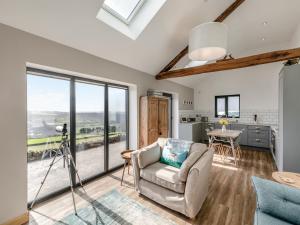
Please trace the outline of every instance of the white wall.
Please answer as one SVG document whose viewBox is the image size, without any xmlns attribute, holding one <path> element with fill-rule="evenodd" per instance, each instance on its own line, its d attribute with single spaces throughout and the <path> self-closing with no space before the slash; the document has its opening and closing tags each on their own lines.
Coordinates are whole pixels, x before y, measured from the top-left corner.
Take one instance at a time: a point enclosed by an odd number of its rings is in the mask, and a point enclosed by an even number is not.
<svg viewBox="0 0 300 225">
<path fill-rule="evenodd" d="M 263 109 L 276 110 L 278 109 L 278 75 L 283 63 L 275 63 L 273 64 L 269 64 L 235 70 L 226 71 L 208 76 L 201 79 L 201 81 L 195 89 L 194 105 L 196 111 L 214 111 L 214 97 L 217 95 L 221 95 L 240 94 L 240 104 L 241 110 Z"/>
<path fill-rule="evenodd" d="M 300 24 L 299 24 L 291 40 L 291 48 L 299 48 L 300 46 Z"/>
<path fill-rule="evenodd" d="M 132 84 L 136 89 L 136 96 L 145 95 L 149 88 L 177 93 L 179 98 L 179 109 L 192 109 L 194 105 L 182 105 L 183 99 L 193 100 L 193 89 L 182 86 L 169 81 L 158 81 L 152 76 L 91 55 L 62 45 L 15 29 L 4 25 L 0 24 L 0 102 L 1 110 L 0 123 L 1 127 L 0 132 L 0 177 L 1 181 L 0 202 L 0 224 L 9 219 L 23 214 L 27 209 L 26 205 L 27 201 L 27 176 L 26 172 L 27 168 L 26 139 L 27 135 L 26 126 L 26 63 L 31 63 L 69 71 L 74 71 L 78 73 L 91 75 L 100 79 L 104 78 Z M 131 116 L 130 126 L 134 126 L 137 132 L 138 115 Z M 130 106 L 138 105 L 138 100 L 136 97 Z M 133 135 L 137 142 L 137 133 Z"/>
<path fill-rule="evenodd" d="M 218 72 L 204 75 L 197 83 L 194 87 L 194 110 L 198 113 L 203 113 L 211 118 L 214 118 L 215 102 L 214 96 L 221 95 L 240 94 L 240 99 L 241 121 L 246 122 L 253 122 L 253 115 L 256 114 L 263 120 L 259 122 L 273 123 L 278 123 L 278 86 L 279 74 L 284 62 L 279 62 L 268 64 L 238 69 Z M 262 49 L 253 50 L 246 52 L 240 56 L 247 56 L 265 52 L 295 47 L 291 41 L 289 42 L 270 46 L 266 46 Z M 299 32 L 299 45 L 300 43 L 300 30 Z"/>
</svg>

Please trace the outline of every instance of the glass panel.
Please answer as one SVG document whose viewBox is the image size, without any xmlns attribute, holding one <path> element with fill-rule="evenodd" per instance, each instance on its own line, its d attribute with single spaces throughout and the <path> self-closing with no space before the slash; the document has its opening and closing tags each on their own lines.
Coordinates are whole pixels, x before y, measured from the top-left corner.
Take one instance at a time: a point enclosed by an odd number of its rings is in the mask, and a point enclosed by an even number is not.
<svg viewBox="0 0 300 225">
<path fill-rule="evenodd" d="M 70 107 L 70 99 L 69 95 L 70 91 L 70 81 L 66 80 L 39 76 L 28 74 L 27 79 L 27 121 L 28 137 L 27 141 L 28 173 L 28 201 L 32 201 L 44 177 L 55 154 L 58 150 L 58 146 L 61 140 L 61 134 L 56 132 L 56 126 L 67 123 L 69 128 L 70 115 L 69 111 Z M 69 185 L 69 178 L 67 169 L 63 167 L 63 159 L 54 164 L 45 182 L 39 197 L 43 197 L 59 190 Z"/>
<path fill-rule="evenodd" d="M 238 96 L 231 96 L 229 97 L 228 98 L 228 116 L 231 117 L 238 117 L 240 116 L 239 107 L 240 109 L 239 103 L 240 103 L 239 101 L 240 97 Z"/>
<path fill-rule="evenodd" d="M 217 116 L 225 116 L 226 114 L 225 110 L 226 111 L 225 103 L 226 104 L 225 98 L 217 98 Z"/>
<path fill-rule="evenodd" d="M 126 20 L 128 20 L 131 15 L 141 0 L 125 0 L 127 1 L 121 0 L 105 0 L 104 5 L 108 6 L 108 7 L 116 13 L 118 14 Z"/>
<path fill-rule="evenodd" d="M 95 176 L 104 171 L 104 90 L 105 90 L 104 86 L 95 84 L 76 82 L 75 91 L 76 89 L 76 162 L 79 175 L 82 180 Z"/>
<path fill-rule="evenodd" d="M 126 111 L 126 94 L 127 90 L 122 89 L 113 87 L 108 87 L 109 111 L 109 168 L 113 168 L 120 165 L 124 162 L 119 154 L 126 149 L 127 145 L 126 141 L 127 139 L 127 132 L 126 134 L 127 129 L 127 125 L 126 120 L 127 120 Z"/>
</svg>

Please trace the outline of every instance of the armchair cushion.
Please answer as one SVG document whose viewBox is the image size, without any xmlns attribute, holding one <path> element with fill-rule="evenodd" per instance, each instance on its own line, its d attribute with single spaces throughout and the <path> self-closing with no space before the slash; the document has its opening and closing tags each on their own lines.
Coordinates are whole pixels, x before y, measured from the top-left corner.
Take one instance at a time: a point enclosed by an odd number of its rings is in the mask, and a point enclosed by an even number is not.
<svg viewBox="0 0 300 225">
<path fill-rule="evenodd" d="M 158 143 L 154 143 L 140 150 L 138 156 L 138 162 L 139 166 L 141 169 L 147 167 L 147 166 L 156 162 L 159 161 L 161 155 L 161 151 L 160 147 Z"/>
<path fill-rule="evenodd" d="M 254 225 L 293 225 L 293 224 L 286 222 L 271 216 L 268 214 L 266 214 L 258 210 L 256 210 L 254 221 Z"/>
<path fill-rule="evenodd" d="M 187 158 L 183 163 L 181 167 L 178 175 L 178 179 L 183 182 L 186 182 L 189 172 L 190 169 L 198 160 L 208 149 L 206 144 L 197 143 L 193 143 L 190 150 L 189 154 Z"/>
<path fill-rule="evenodd" d="M 140 172 L 140 176 L 144 179 L 148 181 L 156 184 L 160 186 L 168 189 L 178 193 L 184 193 L 185 189 L 185 183 L 180 181 L 178 178 L 178 174 L 180 170 L 180 169 L 158 162 L 143 168 Z"/>
<path fill-rule="evenodd" d="M 163 149 L 161 159 L 160 157 L 160 162 L 161 162 L 168 165 L 173 166 L 177 168 L 180 168 L 182 164 L 186 159 L 191 145 L 193 142 L 176 139 L 168 139 L 168 140 L 166 144 Z"/>
<path fill-rule="evenodd" d="M 300 225 L 300 190 L 295 188 L 294 188 L 274 182 L 256 177 L 252 177 L 252 179 L 257 196 L 257 209 L 264 213 L 296 225 Z"/>
</svg>

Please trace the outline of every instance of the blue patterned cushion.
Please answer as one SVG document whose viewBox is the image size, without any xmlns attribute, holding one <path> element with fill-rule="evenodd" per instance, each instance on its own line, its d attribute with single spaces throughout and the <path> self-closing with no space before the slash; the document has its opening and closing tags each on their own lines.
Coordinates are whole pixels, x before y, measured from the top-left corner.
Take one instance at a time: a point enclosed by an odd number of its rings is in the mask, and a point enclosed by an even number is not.
<svg viewBox="0 0 300 225">
<path fill-rule="evenodd" d="M 262 212 L 282 220 L 296 225 L 300 225 L 300 190 L 268 180 L 263 179 L 256 177 L 252 177 L 252 179 L 257 196 L 257 209 Z"/>
<path fill-rule="evenodd" d="M 163 149 L 161 159 L 160 157 L 160 162 L 168 165 L 173 166 L 177 168 L 180 168 L 182 164 L 185 160 L 187 158 L 190 147 L 193 142 L 175 139 L 168 139 L 166 144 Z"/>
</svg>

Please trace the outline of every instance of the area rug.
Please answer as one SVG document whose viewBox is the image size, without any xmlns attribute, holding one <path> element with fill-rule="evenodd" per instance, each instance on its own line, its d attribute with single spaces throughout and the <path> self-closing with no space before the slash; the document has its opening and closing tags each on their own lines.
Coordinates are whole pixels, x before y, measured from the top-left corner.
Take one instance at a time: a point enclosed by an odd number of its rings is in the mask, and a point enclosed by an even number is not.
<svg viewBox="0 0 300 225">
<path fill-rule="evenodd" d="M 157 213 L 146 207 L 134 200 L 122 194 L 116 190 L 112 190 L 98 199 L 92 202 L 85 208 L 78 209 L 78 217 L 74 213 L 67 216 L 54 224 L 58 225 L 124 225 L 175 225 L 177 224 L 168 219 L 161 216 Z"/>
</svg>

